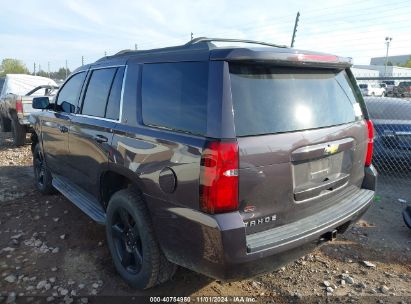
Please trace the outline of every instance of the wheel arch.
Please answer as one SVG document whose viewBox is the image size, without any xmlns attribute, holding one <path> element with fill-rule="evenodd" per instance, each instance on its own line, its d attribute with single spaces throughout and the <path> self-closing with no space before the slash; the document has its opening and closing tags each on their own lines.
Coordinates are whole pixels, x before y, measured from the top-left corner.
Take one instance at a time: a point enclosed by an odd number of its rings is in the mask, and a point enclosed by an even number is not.
<svg viewBox="0 0 411 304">
<path fill-rule="evenodd" d="M 140 178 L 136 174 L 136 173 L 126 168 L 117 166 L 110 166 L 100 174 L 100 188 L 99 193 L 100 199 L 104 208 L 106 209 L 111 196 L 119 190 L 131 188 L 141 194 L 144 192 L 144 185 Z"/>
</svg>

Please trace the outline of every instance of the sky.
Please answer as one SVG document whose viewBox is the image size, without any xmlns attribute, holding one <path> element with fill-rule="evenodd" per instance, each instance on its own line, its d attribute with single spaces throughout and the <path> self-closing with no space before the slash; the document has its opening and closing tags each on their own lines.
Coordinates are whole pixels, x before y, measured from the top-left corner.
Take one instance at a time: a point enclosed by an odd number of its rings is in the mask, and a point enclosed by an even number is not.
<svg viewBox="0 0 411 304">
<path fill-rule="evenodd" d="M 7 58 L 15 58 L 23 61 L 32 72 L 34 62 L 44 70 L 54 71 L 68 63 L 68 67 L 72 70 L 81 65 L 83 55 L 84 63 L 90 63 L 106 55 L 110 55 L 124 49 L 134 49 L 136 43 L 139 50 L 183 44 L 189 41 L 192 32 L 194 37 L 203 36 L 260 40 L 272 43 L 290 45 L 296 13 L 300 11 L 300 15 L 295 41 L 295 48 L 326 52 L 354 58 L 354 64 L 369 64 L 371 57 L 385 56 L 386 50 L 385 37 L 393 37 L 389 50 L 389 55 L 411 54 L 411 0 L 405 0 L 312 0 L 308 1 L 248 0 L 225 1 L 221 0 L 179 0 L 167 1 L 163 0 L 141 1 L 135 0 L 97 1 L 63 0 L 11 1 L 0 0 L 0 60 Z"/>
</svg>

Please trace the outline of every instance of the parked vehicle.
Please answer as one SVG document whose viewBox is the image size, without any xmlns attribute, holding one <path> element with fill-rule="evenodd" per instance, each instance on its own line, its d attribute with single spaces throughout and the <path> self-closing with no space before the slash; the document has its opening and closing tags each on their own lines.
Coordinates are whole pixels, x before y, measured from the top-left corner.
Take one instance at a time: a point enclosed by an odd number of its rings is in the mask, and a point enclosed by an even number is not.
<svg viewBox="0 0 411 304">
<path fill-rule="evenodd" d="M 373 122 L 376 133 L 374 141 L 374 161 L 376 166 L 382 171 L 389 171 L 398 170 L 407 166 L 411 169 L 411 102 L 397 98 L 384 98 L 382 99 L 364 98 L 368 108 L 369 114 Z"/>
<path fill-rule="evenodd" d="M 386 90 L 385 92 L 385 88 L 381 87 L 379 84 L 375 83 L 368 83 L 366 84 L 359 84 L 359 87 L 363 96 L 381 96 L 381 97 L 385 96 Z"/>
<path fill-rule="evenodd" d="M 243 40 L 197 38 L 181 46 L 145 51 L 125 51 L 79 68 L 63 84 L 52 105 L 46 97 L 34 98 L 33 107 L 46 110 L 31 115 L 36 134 L 33 140 L 33 157 L 37 188 L 44 194 L 56 188 L 94 220 L 106 225 L 107 241 L 116 269 L 127 283 L 138 288 L 147 288 L 169 280 L 178 264 L 217 279 L 239 279 L 270 271 L 305 254 L 320 244 L 343 232 L 365 212 L 374 196 L 376 172 L 371 163 L 373 130 L 362 97 L 350 70 L 351 60 L 331 55 L 297 50 L 255 41 L 259 48 L 233 47 L 215 47 L 214 41 L 252 43 Z"/>
<path fill-rule="evenodd" d="M 31 130 L 28 119 L 28 116 L 35 111 L 32 107 L 32 99 L 37 96 L 51 96 L 56 93 L 58 88 L 53 80 L 45 77 L 17 74 L 8 74 L 5 78 L 3 87 L 0 96 L 0 130 L 8 132 L 12 132 L 14 144 L 18 146 L 23 145 L 26 139 L 26 133 L 31 132 Z"/>
<path fill-rule="evenodd" d="M 382 81 L 382 84 L 385 84 L 386 95 L 390 94 L 391 92 L 392 94 L 393 89 L 395 86 L 395 81 L 393 80 L 386 80 Z"/>
<path fill-rule="evenodd" d="M 5 78 L 6 77 L 0 77 L 0 91 L 1 93 L 4 84 Z"/>
<path fill-rule="evenodd" d="M 393 88 L 393 93 L 395 97 L 411 97 L 411 81 L 403 81 L 405 82 L 400 82 L 397 86 Z"/>
<path fill-rule="evenodd" d="M 405 208 L 402 213 L 404 221 L 407 226 L 407 227 L 411 229 L 411 206 L 409 206 Z"/>
</svg>

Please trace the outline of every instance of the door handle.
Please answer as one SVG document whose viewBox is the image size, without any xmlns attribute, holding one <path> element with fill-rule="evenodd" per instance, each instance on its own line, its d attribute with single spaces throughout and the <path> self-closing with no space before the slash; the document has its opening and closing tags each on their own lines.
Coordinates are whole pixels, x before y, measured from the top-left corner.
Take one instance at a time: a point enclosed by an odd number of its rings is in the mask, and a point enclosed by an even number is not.
<svg viewBox="0 0 411 304">
<path fill-rule="evenodd" d="M 59 128 L 60 132 L 63 133 L 67 133 L 68 132 L 68 128 L 66 126 L 62 125 L 60 125 Z"/>
<path fill-rule="evenodd" d="M 108 138 L 102 135 L 95 135 L 94 138 L 95 141 L 99 143 L 103 143 L 108 142 Z"/>
</svg>

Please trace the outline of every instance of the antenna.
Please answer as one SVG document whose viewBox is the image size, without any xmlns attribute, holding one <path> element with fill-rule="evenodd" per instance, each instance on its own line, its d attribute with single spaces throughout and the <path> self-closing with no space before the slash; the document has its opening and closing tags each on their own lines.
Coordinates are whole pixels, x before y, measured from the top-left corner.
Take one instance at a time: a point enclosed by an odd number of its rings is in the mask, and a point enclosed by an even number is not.
<svg viewBox="0 0 411 304">
<path fill-rule="evenodd" d="M 67 78 L 68 74 L 68 70 L 67 59 L 65 61 L 65 78 Z"/>
<path fill-rule="evenodd" d="M 298 11 L 296 16 L 294 28 L 291 42 L 291 47 L 294 47 L 295 37 L 297 30 L 300 14 Z"/>
</svg>

